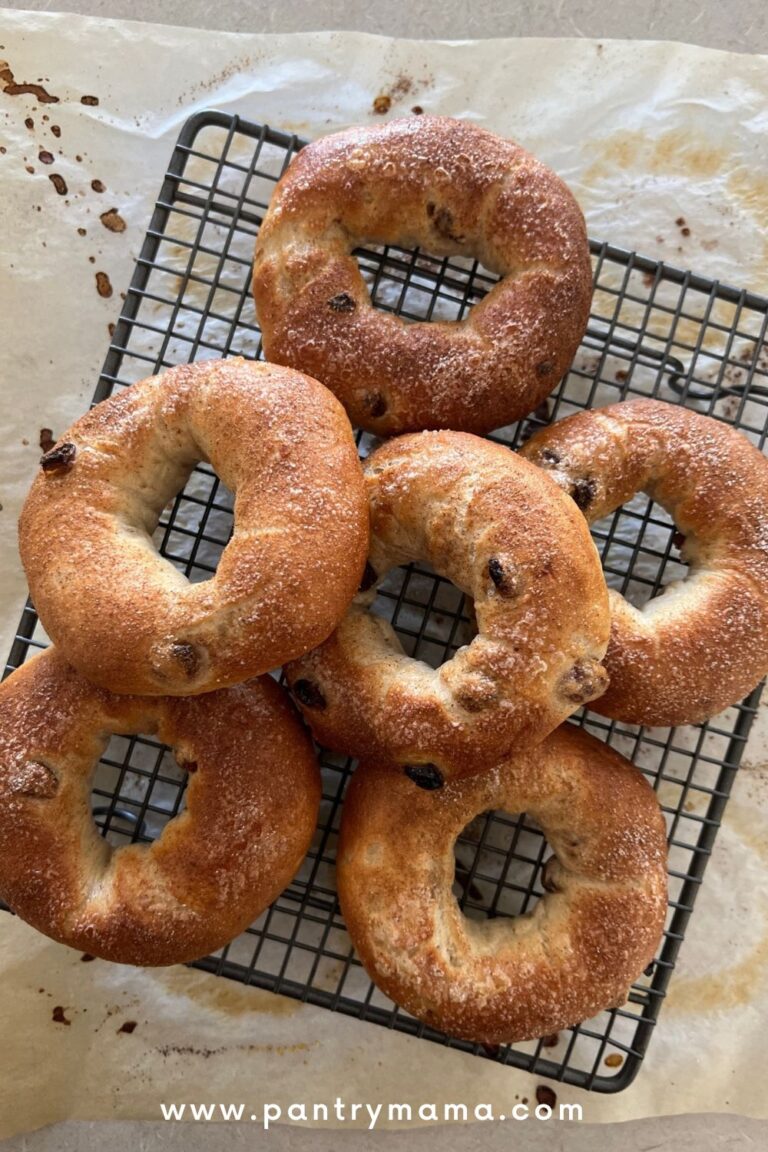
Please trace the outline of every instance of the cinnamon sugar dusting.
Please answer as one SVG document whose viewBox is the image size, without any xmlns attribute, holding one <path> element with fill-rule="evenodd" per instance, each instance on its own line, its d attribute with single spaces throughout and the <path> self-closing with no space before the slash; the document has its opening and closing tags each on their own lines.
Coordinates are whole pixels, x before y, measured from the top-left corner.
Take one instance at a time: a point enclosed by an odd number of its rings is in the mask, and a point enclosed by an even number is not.
<svg viewBox="0 0 768 1152">
<path fill-rule="evenodd" d="M 253 285 L 268 356 L 320 377 L 343 401 L 355 424 L 381 434 L 396 434 L 424 427 L 448 427 L 483 433 L 519 418 L 539 405 L 566 368 L 584 331 L 592 286 L 585 227 L 578 206 L 557 176 L 515 145 L 474 127 L 436 117 L 418 117 L 336 134 L 303 149 L 280 182 L 258 237 Z M 480 256 L 486 268 L 502 277 L 485 298 L 440 324 L 410 323 L 370 307 L 365 286 L 353 263 L 323 258 L 327 242 L 337 243 L 340 220 L 352 249 L 359 238 L 390 244 L 416 244 L 439 255 Z M 359 302 L 344 324 L 328 326 L 319 304 L 342 294 Z M 304 261 L 285 262 L 286 242 L 318 253 L 312 267 Z M 365 397 L 378 394 L 387 397 L 387 414 L 377 418 L 366 408 Z"/>
<path fill-rule="evenodd" d="M 585 522 L 575 515 L 570 500 L 553 485 L 542 489 L 540 476 L 513 454 L 486 441 L 448 432 L 424 433 L 387 442 L 366 460 L 365 469 L 371 512 L 371 571 L 379 581 L 396 565 L 425 561 L 473 600 L 479 634 L 436 670 L 406 655 L 390 625 L 370 614 L 364 601 L 354 604 L 330 640 L 288 667 L 289 684 L 317 686 L 325 703 L 321 710 L 299 700 L 319 742 L 361 755 L 386 754 L 405 766 L 431 761 L 443 772 L 445 760 L 465 759 L 477 769 L 525 738 L 523 732 L 549 730 L 573 712 L 579 703 L 561 692 L 561 678 L 578 666 L 585 673 L 578 697 L 595 694 L 605 681 L 599 665 L 609 634 L 608 603 L 598 559 Z M 589 658 L 567 660 L 575 636 L 591 647 Z M 584 603 L 593 604 L 593 612 L 585 618 Z M 551 620 L 551 628 L 542 629 L 542 618 Z"/>
<path fill-rule="evenodd" d="M 630 983 L 639 975 L 659 941 L 666 911 L 665 827 L 653 791 L 633 766 L 594 738 L 566 726 L 531 754 L 506 757 L 487 773 L 447 781 L 443 790 L 427 793 L 414 790 L 406 778 L 393 774 L 391 764 L 369 762 L 352 778 L 345 801 L 341 854 L 337 860 L 337 876 L 348 930 L 367 971 L 390 997 L 419 1019 L 456 1036 L 493 1046 L 544 1035 L 546 1043 L 558 1042 L 553 1030 L 568 1027 L 623 999 Z M 451 890 L 456 837 L 477 814 L 489 810 L 520 811 L 523 805 L 555 849 L 560 863 L 558 891 L 539 900 L 525 916 L 482 921 L 462 916 Z M 609 879 L 600 879 L 599 863 L 607 851 L 624 864 Z M 644 848 L 623 840 L 633 838 L 633 821 L 645 829 Z M 562 796 L 569 796 L 565 828 Z"/>
<path fill-rule="evenodd" d="M 320 792 L 319 772 L 308 737 L 275 684 L 266 678 L 200 698 L 140 700 L 95 689 L 49 648 L 6 680 L 0 690 L 0 755 L 3 765 L 23 763 L 28 744 L 43 745 L 66 786 L 54 809 L 36 792 L 14 790 L 8 771 L 0 772 L 0 797 L 13 816 L 0 839 L 5 895 L 20 917 L 47 927 L 52 936 L 78 949 L 90 944 L 98 954 L 117 962 L 152 965 L 171 964 L 216 950 L 260 914 L 273 895 L 276 875 L 288 882 L 309 844 L 316 823 Z M 151 719 L 157 736 L 172 735 L 201 762 L 188 787 L 186 811 L 170 835 L 161 831 L 162 878 L 151 852 L 119 848 L 105 852 L 102 840 L 94 835 L 87 785 L 104 732 L 140 733 Z M 49 846 L 44 886 L 31 865 L 9 870 L 8 860 L 30 861 L 32 849 L 43 841 Z M 60 1005 L 54 1009 L 53 1021 L 68 1026 L 71 1012 Z M 244 754 L 244 734 L 259 732 L 263 739 Z M 70 838 L 55 835 L 63 820 L 74 831 Z M 275 773 L 276 755 L 282 767 Z"/>
<path fill-rule="evenodd" d="M 681 406 L 643 398 L 579 414 L 536 434 L 522 449 L 523 455 L 543 465 L 568 491 L 589 472 L 595 489 L 585 513 L 591 521 L 609 514 L 627 499 L 627 491 L 645 492 L 664 508 L 678 525 L 673 539 L 690 574 L 637 608 L 612 591 L 612 637 L 605 664 L 611 681 L 605 695 L 593 706 L 596 711 L 636 723 L 670 725 L 698 722 L 744 697 L 768 670 L 768 608 L 760 591 L 768 582 L 768 462 L 743 436 L 724 423 Z M 718 651 L 717 662 L 701 659 L 705 651 Z"/>
</svg>

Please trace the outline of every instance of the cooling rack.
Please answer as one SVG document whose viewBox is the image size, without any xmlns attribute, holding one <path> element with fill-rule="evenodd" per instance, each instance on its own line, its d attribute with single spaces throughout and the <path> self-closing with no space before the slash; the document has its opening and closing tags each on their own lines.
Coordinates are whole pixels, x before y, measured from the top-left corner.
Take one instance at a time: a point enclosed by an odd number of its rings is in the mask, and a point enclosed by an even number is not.
<svg viewBox="0 0 768 1152">
<path fill-rule="evenodd" d="M 655 787 L 668 822 L 670 899 L 665 933 L 657 957 L 634 986 L 626 1004 L 552 1037 L 513 1046 L 485 1047 L 452 1039 L 420 1024 L 373 988 L 352 951 L 336 899 L 333 868 L 343 791 L 354 762 L 322 751 L 323 801 L 313 846 L 294 882 L 246 933 L 218 953 L 197 963 L 200 968 L 560 1081 L 604 1092 L 623 1090 L 636 1074 L 648 1046 L 758 704 L 759 688 L 748 699 L 702 726 L 652 730 L 609 721 L 585 711 L 574 719 L 633 760 Z M 294 137 L 218 112 L 202 112 L 185 123 L 175 147 L 100 378 L 94 402 L 172 364 L 228 355 L 261 356 L 260 339 L 249 288 L 253 244 L 275 181 L 303 142 Z M 549 400 L 518 425 L 497 431 L 493 438 L 515 447 L 538 426 L 580 409 L 642 394 L 682 403 L 726 421 L 763 448 L 768 428 L 768 300 L 604 243 L 591 242 L 595 288 L 590 327 L 569 372 Z M 522 814 L 487 813 L 466 828 L 456 846 L 456 897 L 469 918 L 525 914 L 542 894 L 541 871 L 546 845 L 539 829 Z M 153 839 L 183 807 L 185 778 L 167 749 L 148 736 L 114 737 L 95 773 L 93 817 L 114 844 Z M 494 277 L 471 261 L 387 247 L 361 250 L 357 256 L 375 304 L 407 319 L 459 319 L 493 285 Z M 641 495 L 593 529 L 608 581 L 638 605 L 684 573 L 667 513 Z M 473 635 L 468 606 L 455 588 L 420 564 L 389 574 L 374 608 L 392 622 L 407 652 L 436 666 Z M 209 578 L 230 534 L 233 501 L 209 467 L 202 463 L 159 521 L 155 539 L 162 553 L 193 581 Z M 24 611 L 5 674 L 48 642 L 30 603 Z M 361 453 L 370 449 L 369 438 L 360 436 Z"/>
</svg>

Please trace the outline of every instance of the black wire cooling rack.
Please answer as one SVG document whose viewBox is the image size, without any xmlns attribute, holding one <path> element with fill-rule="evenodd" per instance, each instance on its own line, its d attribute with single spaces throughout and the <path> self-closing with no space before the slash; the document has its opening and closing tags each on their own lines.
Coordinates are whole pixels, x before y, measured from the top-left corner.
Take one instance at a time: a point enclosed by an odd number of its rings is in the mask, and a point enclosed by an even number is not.
<svg viewBox="0 0 768 1152">
<path fill-rule="evenodd" d="M 611 722 L 586 712 L 576 720 L 629 757 L 649 776 L 669 822 L 670 900 L 665 935 L 657 957 L 634 987 L 626 1004 L 558 1035 L 508 1047 L 484 1047 L 451 1039 L 420 1024 L 374 989 L 354 955 L 336 901 L 333 867 L 343 792 L 353 762 L 323 752 L 323 802 L 312 849 L 294 882 L 246 933 L 197 967 L 575 1085 L 606 1092 L 626 1088 L 640 1066 L 656 1021 L 759 700 L 760 690 L 705 725 L 664 731 Z M 257 358 L 262 350 L 249 287 L 253 244 L 275 181 L 302 143 L 298 139 L 219 112 L 202 112 L 186 122 L 174 150 L 93 400 L 176 363 L 237 354 Z M 768 300 L 602 243 L 592 243 L 595 291 L 589 330 L 569 372 L 550 399 L 519 425 L 498 431 L 494 438 L 514 447 L 538 426 L 582 408 L 642 394 L 687 404 L 737 427 L 762 449 L 768 428 Z M 525 913 L 542 894 L 541 873 L 546 841 L 526 816 L 495 813 L 477 818 L 458 840 L 455 892 L 467 916 L 479 918 Z M 183 805 L 184 776 L 167 749 L 148 736 L 114 737 L 95 773 L 93 817 L 114 844 L 153 839 Z M 495 278 L 470 261 L 387 247 L 357 254 L 375 304 L 408 319 L 457 319 L 490 288 Z M 593 529 L 609 583 L 638 605 L 684 574 L 668 515 L 642 495 Z M 391 620 L 408 652 L 436 666 L 472 637 L 470 615 L 460 592 L 424 567 L 416 565 L 389 575 L 374 608 Z M 231 527 L 231 497 L 204 463 L 162 517 L 155 537 L 162 553 L 195 581 L 212 574 Z M 48 640 L 28 603 L 7 665 L 10 672 Z"/>
</svg>

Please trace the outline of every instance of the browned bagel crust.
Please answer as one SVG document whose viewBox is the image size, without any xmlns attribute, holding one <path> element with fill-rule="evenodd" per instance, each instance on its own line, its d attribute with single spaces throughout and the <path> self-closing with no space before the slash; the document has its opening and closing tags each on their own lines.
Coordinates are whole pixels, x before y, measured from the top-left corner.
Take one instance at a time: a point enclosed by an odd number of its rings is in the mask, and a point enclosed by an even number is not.
<svg viewBox="0 0 768 1152">
<path fill-rule="evenodd" d="M 287 369 L 236 359 L 177 367 L 136 384 L 92 409 L 71 427 L 44 460 L 20 516 L 20 549 L 33 600 L 47 632 L 75 667 L 93 681 L 115 692 L 182 695 L 207 691 L 259 675 L 312 648 L 331 632 L 355 593 L 364 564 L 369 534 L 362 475 L 349 422 L 335 398 L 314 379 Z M 234 533 L 211 580 L 193 585 L 155 550 L 151 537 L 163 508 L 184 485 L 195 463 L 208 459 L 226 487 L 235 492 Z M 69 443 L 74 457 L 63 464 L 49 462 Z"/>
<path fill-rule="evenodd" d="M 0 687 L 0 896 L 20 917 L 51 938 L 108 960 L 139 965 L 164 965 L 193 960 L 218 949 L 242 932 L 292 880 L 311 842 L 320 802 L 320 774 L 308 736 L 282 690 L 268 677 L 206 695 L 183 698 L 118 697 L 89 684 L 51 648 L 25 664 Z M 90 778 L 111 733 L 151 733 L 174 749 L 178 763 L 190 773 L 185 811 L 168 823 L 156 842 L 112 848 L 97 832 L 90 810 Z"/>
<path fill-rule="evenodd" d="M 320 378 L 341 400 L 356 425 L 384 435 L 439 427 L 484 433 L 518 419 L 541 403 L 567 369 L 585 331 L 592 291 L 591 266 L 584 219 L 572 194 L 556 174 L 515 144 L 467 122 L 441 117 L 422 116 L 339 132 L 312 143 L 299 152 L 278 184 L 256 242 L 253 288 L 267 359 L 300 368 Z M 460 321 L 406 322 L 374 307 L 352 251 L 362 243 L 418 247 L 438 256 L 473 256 L 503 279 Z"/>
<path fill-rule="evenodd" d="M 608 598 L 598 556 L 583 517 L 559 489 L 508 449 L 467 433 L 425 432 L 390 440 L 369 457 L 364 466 L 371 516 L 371 566 L 379 579 L 395 565 L 424 561 L 473 599 L 479 635 L 437 670 L 405 655 L 390 625 L 366 609 L 374 590 L 360 596 L 326 643 L 285 668 L 294 696 L 318 740 L 325 746 L 358 756 L 385 756 L 401 762 L 436 762 L 463 772 L 475 772 L 513 748 L 534 745 L 584 703 L 604 690 L 607 680 L 601 664 L 609 634 Z"/>
<path fill-rule="evenodd" d="M 611 686 L 592 707 L 599 713 L 628 722 L 665 726 L 701 722 L 743 698 L 768 673 L 768 461 L 747 439 L 724 423 L 675 404 L 641 398 L 572 416 L 537 433 L 523 448 L 523 455 L 545 469 L 566 491 L 574 492 L 589 521 L 608 515 L 639 491 L 644 491 L 667 510 L 685 539 L 681 554 L 690 567 L 690 575 L 637 610 L 617 592 L 611 591 L 611 639 L 606 660 Z"/>
<path fill-rule="evenodd" d="M 420 1020 L 451 1035 L 488 1044 L 507 1043 L 541 1036 L 575 1024 L 625 1000 L 629 987 L 653 958 L 664 924 L 666 908 L 666 850 L 664 821 L 654 793 L 640 773 L 617 753 L 579 729 L 566 725 L 551 735 L 531 753 L 507 760 L 485 774 L 447 781 L 442 788 L 426 792 L 390 763 L 364 763 L 353 776 L 344 801 L 337 859 L 337 885 L 344 919 L 356 950 L 369 976 L 388 996 Z M 547 892 L 528 915 L 480 922 L 464 918 L 453 895 L 455 839 L 476 815 L 493 809 L 526 813 L 541 826 L 557 858 L 546 864 Z"/>
</svg>

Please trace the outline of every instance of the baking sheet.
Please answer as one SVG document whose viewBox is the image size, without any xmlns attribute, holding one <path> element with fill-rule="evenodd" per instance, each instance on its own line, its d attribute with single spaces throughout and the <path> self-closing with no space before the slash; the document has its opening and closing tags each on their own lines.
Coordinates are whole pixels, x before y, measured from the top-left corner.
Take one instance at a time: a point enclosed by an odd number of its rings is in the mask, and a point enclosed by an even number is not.
<svg viewBox="0 0 768 1152">
<path fill-rule="evenodd" d="M 87 405 L 173 141 L 182 122 L 195 110 L 213 105 L 311 137 L 351 123 L 375 121 L 374 98 L 389 95 L 392 115 L 422 110 L 463 116 L 517 139 L 556 167 L 571 184 L 587 214 L 591 234 L 760 291 L 768 291 L 765 228 L 768 218 L 767 124 L 768 61 L 676 45 L 586 41 L 402 42 L 344 33 L 259 37 L 7 11 L 0 13 L 0 88 L 0 172 L 6 213 L 1 235 L 4 330 L 0 359 L 4 440 L 0 453 L 0 642 L 6 652 L 24 598 L 16 552 L 15 518 L 37 462 L 41 427 L 58 434 Z M 3 914 L 0 920 L 0 1015 L 5 1043 L 0 1051 L 0 1135 L 67 1117 L 158 1117 L 159 1100 L 332 1100 L 489 1102 L 498 1114 L 536 1087 L 530 1076 L 187 970 L 147 973 L 80 959 Z M 614 1099 L 558 1087 L 559 1100 L 582 1100 L 586 1121 L 709 1109 L 768 1115 L 760 1074 L 764 1067 L 760 1027 L 768 1001 L 768 792 L 759 730 L 750 747 L 648 1058 L 634 1086 Z M 63 1006 L 69 1025 L 53 1021 L 53 1008 Z M 133 1032 L 118 1031 L 126 1019 L 137 1022 Z M 29 83 L 43 91 L 14 93 Z"/>
</svg>

